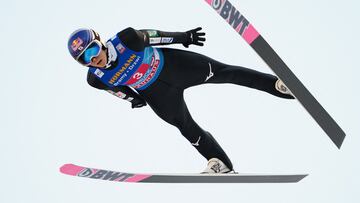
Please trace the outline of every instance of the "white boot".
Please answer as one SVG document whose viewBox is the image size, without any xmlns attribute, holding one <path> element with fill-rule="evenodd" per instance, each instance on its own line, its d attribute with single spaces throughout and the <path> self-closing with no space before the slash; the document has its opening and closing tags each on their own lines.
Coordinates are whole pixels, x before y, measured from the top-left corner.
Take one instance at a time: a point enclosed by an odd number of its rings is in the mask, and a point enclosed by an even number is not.
<svg viewBox="0 0 360 203">
<path fill-rule="evenodd" d="M 282 93 L 285 94 L 293 96 L 293 95 L 283 82 L 279 79 L 278 79 L 275 84 L 275 86 L 276 90 L 277 90 Z"/>
<path fill-rule="evenodd" d="M 216 158 L 213 158 L 208 161 L 208 164 L 204 171 L 203 170 L 202 174 L 215 174 L 228 173 L 232 172 L 222 161 Z"/>
</svg>

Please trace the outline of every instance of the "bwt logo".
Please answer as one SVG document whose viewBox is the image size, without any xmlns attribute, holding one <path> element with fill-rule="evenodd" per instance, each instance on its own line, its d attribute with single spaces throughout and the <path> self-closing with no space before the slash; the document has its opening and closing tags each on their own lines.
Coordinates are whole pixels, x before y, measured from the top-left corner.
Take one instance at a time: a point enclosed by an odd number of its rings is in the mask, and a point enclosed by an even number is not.
<svg viewBox="0 0 360 203">
<path fill-rule="evenodd" d="M 222 18 L 226 20 L 232 27 L 238 31 L 241 36 L 244 33 L 246 29 L 249 25 L 249 21 L 227 0 L 213 0 L 211 6 L 218 12 Z"/>
<path fill-rule="evenodd" d="M 123 182 L 127 180 L 129 178 L 134 176 L 134 174 L 123 173 L 110 171 L 106 170 L 95 170 L 90 168 L 86 168 L 76 175 L 78 176 L 81 177 L 86 177 L 94 179 L 99 179 L 112 181 L 116 181 Z"/>
</svg>

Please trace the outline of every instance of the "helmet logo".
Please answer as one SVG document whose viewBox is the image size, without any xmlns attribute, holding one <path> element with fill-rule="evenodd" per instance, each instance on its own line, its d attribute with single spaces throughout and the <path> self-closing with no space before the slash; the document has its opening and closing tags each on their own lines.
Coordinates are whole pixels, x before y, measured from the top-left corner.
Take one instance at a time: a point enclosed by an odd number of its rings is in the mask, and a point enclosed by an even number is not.
<svg viewBox="0 0 360 203">
<path fill-rule="evenodd" d="M 80 50 L 80 51 L 84 49 L 83 48 L 85 47 L 81 46 L 83 44 L 83 40 L 82 39 L 78 37 L 78 38 L 73 41 L 71 45 L 71 47 L 73 51 Z"/>
</svg>

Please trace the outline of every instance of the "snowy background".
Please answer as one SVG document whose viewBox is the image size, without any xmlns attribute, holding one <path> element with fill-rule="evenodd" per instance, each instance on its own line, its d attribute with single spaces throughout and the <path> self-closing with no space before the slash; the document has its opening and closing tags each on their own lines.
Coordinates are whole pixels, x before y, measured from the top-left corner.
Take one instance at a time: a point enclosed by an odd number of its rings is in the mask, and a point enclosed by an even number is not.
<svg viewBox="0 0 360 203">
<path fill-rule="evenodd" d="M 133 184 L 91 180 L 63 175 L 57 170 L 62 164 L 69 163 L 128 172 L 156 173 L 188 173 L 201 172 L 207 163 L 180 134 L 177 129 L 158 119 L 149 107 L 132 110 L 129 103 L 90 87 L 86 82 L 86 70 L 71 58 L 66 47 L 68 36 L 78 27 L 90 27 L 98 31 L 104 40 L 130 25 L 137 29 L 152 28 L 167 31 L 185 31 L 201 25 L 207 34 L 206 47 L 192 46 L 190 50 L 204 54 L 225 63 L 241 65 L 265 72 L 272 72 L 241 37 L 202 0 L 185 0 L 179 1 L 159 0 L 75 1 L 15 0 L 1 2 L 0 11 L 1 47 L 0 154 L 1 171 L 0 190 L 0 202 L 22 203 L 27 202 L 47 203 L 82 202 L 224 202 L 359 202 L 360 165 L 358 156 L 360 152 L 359 97 L 359 38 L 360 2 L 355 0 L 307 0 L 297 1 L 275 0 L 269 1 L 235 0 L 231 1 L 254 25 L 305 85 L 345 131 L 348 135 L 339 151 L 322 130 L 298 102 L 279 99 L 268 94 L 232 85 L 207 85 L 188 89 L 185 94 L 187 104 L 194 118 L 203 128 L 212 132 L 231 158 L 237 171 L 247 173 L 309 173 L 310 175 L 298 184 Z M 181 45 L 171 47 L 184 49 Z"/>
</svg>

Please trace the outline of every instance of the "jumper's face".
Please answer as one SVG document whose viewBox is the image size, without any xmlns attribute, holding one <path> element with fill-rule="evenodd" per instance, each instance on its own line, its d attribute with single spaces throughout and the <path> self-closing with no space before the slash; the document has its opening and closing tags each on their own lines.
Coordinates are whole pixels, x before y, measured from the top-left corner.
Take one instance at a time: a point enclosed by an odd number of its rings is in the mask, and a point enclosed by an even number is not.
<svg viewBox="0 0 360 203">
<path fill-rule="evenodd" d="M 107 57 L 106 50 L 101 49 L 101 50 L 98 56 L 95 56 L 91 58 L 91 61 L 89 66 L 95 67 L 98 68 L 105 68 L 105 67 L 107 63 Z"/>
<path fill-rule="evenodd" d="M 79 62 L 85 66 L 89 66 L 99 68 L 105 68 L 107 63 L 107 55 L 106 51 L 107 51 L 106 47 L 98 40 L 94 40 L 94 41 L 90 43 L 77 59 L 78 61 Z"/>
</svg>

